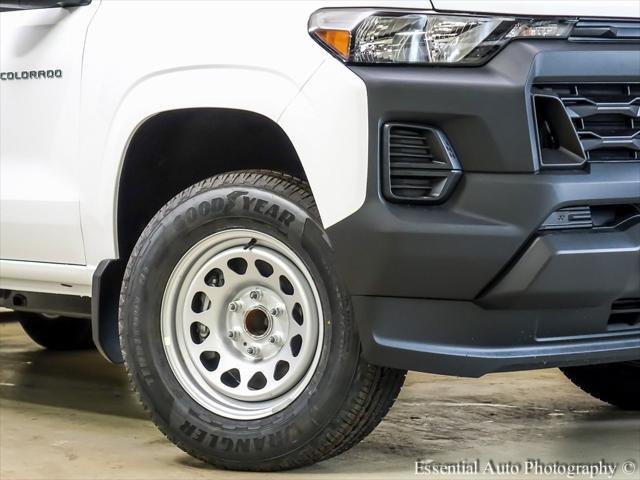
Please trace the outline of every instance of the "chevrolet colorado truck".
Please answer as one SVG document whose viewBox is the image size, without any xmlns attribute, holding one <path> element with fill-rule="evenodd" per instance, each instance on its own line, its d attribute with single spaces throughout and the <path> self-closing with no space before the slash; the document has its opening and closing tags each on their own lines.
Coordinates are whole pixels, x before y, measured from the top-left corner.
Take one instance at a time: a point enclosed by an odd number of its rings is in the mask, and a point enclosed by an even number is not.
<svg viewBox="0 0 640 480">
<path fill-rule="evenodd" d="M 66 350 L 95 344 L 108 361 L 125 364 L 132 384 L 157 427 L 177 446 L 197 458 L 227 469 L 267 471 L 300 467 L 341 454 L 368 435 L 391 408 L 408 370 L 472 377 L 494 372 L 558 367 L 585 392 L 621 408 L 640 408 L 640 3 L 636 1 L 466 1 L 460 0 L 222 1 L 0 0 L 1 169 L 0 174 L 0 305 L 16 311 L 26 332 L 43 347 Z"/>
</svg>

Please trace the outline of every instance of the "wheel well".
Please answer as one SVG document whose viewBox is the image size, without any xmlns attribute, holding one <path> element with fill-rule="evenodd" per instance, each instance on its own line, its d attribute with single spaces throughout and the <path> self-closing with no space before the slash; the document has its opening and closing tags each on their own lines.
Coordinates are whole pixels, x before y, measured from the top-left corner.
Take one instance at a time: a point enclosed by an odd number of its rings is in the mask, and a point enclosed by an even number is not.
<svg viewBox="0 0 640 480">
<path fill-rule="evenodd" d="M 126 154 L 119 184 L 117 212 L 117 227 L 119 254 L 120 259 L 126 262 L 138 238 L 150 220 L 160 208 L 179 192 L 199 181 L 221 173 L 249 169 L 267 169 L 279 171 L 306 180 L 301 162 L 291 142 L 283 130 L 271 119 L 256 113 L 242 110 L 207 108 L 195 108 L 168 111 L 158 114 L 145 121 L 134 134 Z"/>
</svg>

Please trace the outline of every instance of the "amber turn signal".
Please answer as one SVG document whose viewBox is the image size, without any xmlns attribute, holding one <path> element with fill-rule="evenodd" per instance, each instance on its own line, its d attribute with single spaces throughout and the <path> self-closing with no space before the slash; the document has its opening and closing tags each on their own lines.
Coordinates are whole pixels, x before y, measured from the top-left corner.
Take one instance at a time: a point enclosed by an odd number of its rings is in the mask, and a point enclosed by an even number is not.
<svg viewBox="0 0 640 480">
<path fill-rule="evenodd" d="M 337 53 L 345 60 L 349 60 L 351 39 L 351 34 L 349 31 L 339 30 L 316 30 L 314 33 L 320 41 Z"/>
</svg>

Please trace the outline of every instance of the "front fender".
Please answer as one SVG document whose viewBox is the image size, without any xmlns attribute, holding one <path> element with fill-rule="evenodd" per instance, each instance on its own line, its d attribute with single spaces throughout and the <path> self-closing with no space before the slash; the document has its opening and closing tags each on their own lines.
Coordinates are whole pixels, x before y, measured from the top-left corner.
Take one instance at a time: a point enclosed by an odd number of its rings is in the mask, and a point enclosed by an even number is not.
<svg viewBox="0 0 640 480">
<path fill-rule="evenodd" d="M 203 67 L 171 70 L 147 76 L 131 87 L 119 102 L 104 128 L 103 139 L 94 131 L 86 135 L 84 149 L 91 158 L 91 152 L 103 152 L 94 164 L 87 163 L 85 190 L 82 200 L 83 208 L 82 223 L 88 263 L 94 265 L 106 258 L 118 258 L 116 220 L 119 180 L 128 146 L 140 125 L 153 116 L 166 111 L 189 108 L 227 108 L 251 111 L 260 114 L 277 122 L 282 113 L 299 92 L 299 86 L 292 80 L 278 73 L 254 68 Z"/>
</svg>

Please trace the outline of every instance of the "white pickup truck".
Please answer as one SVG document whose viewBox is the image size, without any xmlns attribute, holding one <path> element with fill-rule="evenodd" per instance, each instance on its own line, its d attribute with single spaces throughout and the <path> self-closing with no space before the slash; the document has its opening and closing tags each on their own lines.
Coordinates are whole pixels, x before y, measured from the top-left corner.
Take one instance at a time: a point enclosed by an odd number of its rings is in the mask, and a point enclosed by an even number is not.
<svg viewBox="0 0 640 480">
<path fill-rule="evenodd" d="M 176 445 L 197 458 L 228 469 L 270 471 L 308 465 L 346 451 L 373 430 L 391 407 L 409 370 L 474 377 L 494 372 L 558 366 L 586 392 L 622 408 L 640 408 L 640 107 L 640 3 L 636 1 L 486 1 L 442 0 L 292 1 L 0 0 L 0 305 L 17 311 L 26 332 L 45 348 L 66 349 L 95 345 L 109 361 L 125 363 L 133 385 L 157 426 Z"/>
</svg>

